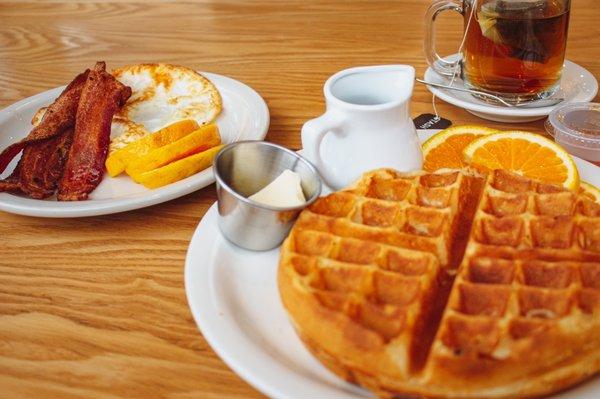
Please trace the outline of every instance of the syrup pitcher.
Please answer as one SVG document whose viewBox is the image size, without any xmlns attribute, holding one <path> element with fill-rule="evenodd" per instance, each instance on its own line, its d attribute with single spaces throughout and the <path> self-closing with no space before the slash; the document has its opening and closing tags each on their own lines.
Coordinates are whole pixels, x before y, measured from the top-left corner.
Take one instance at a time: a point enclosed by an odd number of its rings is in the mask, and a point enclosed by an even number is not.
<svg viewBox="0 0 600 399">
<path fill-rule="evenodd" d="M 336 190 L 345 187 L 359 178 L 364 172 L 381 167 L 388 167 L 403 171 L 418 169 L 422 168 L 422 154 L 415 127 L 409 113 L 409 102 L 412 94 L 415 72 L 413 67 L 405 65 L 384 65 L 382 66 L 359 67 L 343 70 L 333 75 L 325 82 L 324 91 L 326 103 L 326 112 L 321 116 L 305 123 L 302 130 L 303 155 L 316 166 L 326 184 Z"/>
</svg>

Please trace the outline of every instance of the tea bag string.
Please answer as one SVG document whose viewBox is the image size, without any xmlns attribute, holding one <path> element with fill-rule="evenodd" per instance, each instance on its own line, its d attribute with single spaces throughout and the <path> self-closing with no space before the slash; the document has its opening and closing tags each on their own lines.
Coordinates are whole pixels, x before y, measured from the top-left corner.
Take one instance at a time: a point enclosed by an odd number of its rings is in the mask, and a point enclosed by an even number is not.
<svg viewBox="0 0 600 399">
<path fill-rule="evenodd" d="M 473 0 L 473 1 L 465 29 L 463 35 L 461 42 L 458 49 L 458 54 L 462 53 L 466 40 L 467 34 L 470 28 L 471 23 L 474 15 L 474 12 L 477 7 L 478 0 Z M 460 63 L 461 62 L 457 61 L 454 67 L 453 73 L 448 86 L 452 86 L 458 74 L 460 67 Z M 434 93 L 432 96 L 432 106 L 436 116 L 436 118 L 440 119 L 436 106 L 436 96 Z"/>
</svg>

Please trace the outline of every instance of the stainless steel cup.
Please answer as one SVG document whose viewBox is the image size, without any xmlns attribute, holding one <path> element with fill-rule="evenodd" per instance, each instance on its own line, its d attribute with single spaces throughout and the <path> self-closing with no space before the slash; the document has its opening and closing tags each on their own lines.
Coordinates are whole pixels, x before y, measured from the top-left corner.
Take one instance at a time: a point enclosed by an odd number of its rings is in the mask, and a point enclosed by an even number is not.
<svg viewBox="0 0 600 399">
<path fill-rule="evenodd" d="M 218 199 L 218 224 L 222 233 L 228 240 L 241 247 L 252 250 L 267 250 L 277 247 L 284 240 L 301 210 L 316 200 L 321 193 L 321 179 L 313 165 L 295 152 L 275 144 L 262 141 L 242 141 L 230 144 L 222 149 L 215 158 L 214 169 Z M 275 207 L 262 204 L 247 198 L 266 186 L 282 173 L 286 168 L 300 174 L 302 189 L 307 200 L 305 204 L 293 207 Z"/>
</svg>

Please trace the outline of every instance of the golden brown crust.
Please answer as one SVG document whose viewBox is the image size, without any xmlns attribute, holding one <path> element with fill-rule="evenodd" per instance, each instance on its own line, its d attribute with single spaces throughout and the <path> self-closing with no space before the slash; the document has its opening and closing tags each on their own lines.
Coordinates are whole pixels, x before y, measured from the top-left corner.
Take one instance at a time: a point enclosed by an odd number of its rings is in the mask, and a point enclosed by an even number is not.
<svg viewBox="0 0 600 399">
<path fill-rule="evenodd" d="M 476 390 L 469 389 L 463 381 L 462 386 L 452 391 L 444 387 L 439 387 L 421 382 L 416 382 L 416 385 L 397 380 L 390 380 L 382 381 L 342 363 L 339 358 L 333 356 L 324 351 L 308 338 L 299 333 L 298 334 L 304 344 L 317 359 L 330 370 L 343 379 L 349 382 L 358 384 L 374 392 L 379 398 L 409 397 L 479 399 L 500 399 L 537 397 L 555 393 L 573 386 L 593 376 L 600 367 L 600 359 L 597 352 L 589 352 L 568 363 L 561 364 L 550 372 L 535 377 L 512 381 L 510 384 L 495 388 Z"/>
</svg>

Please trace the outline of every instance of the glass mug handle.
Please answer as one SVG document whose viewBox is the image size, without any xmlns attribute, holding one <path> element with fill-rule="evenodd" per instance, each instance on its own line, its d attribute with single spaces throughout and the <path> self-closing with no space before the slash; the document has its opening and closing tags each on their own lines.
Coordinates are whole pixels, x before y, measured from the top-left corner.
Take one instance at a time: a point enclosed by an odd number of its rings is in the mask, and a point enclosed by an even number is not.
<svg viewBox="0 0 600 399">
<path fill-rule="evenodd" d="M 462 0 L 435 0 L 429 7 L 425 16 L 425 27 L 424 50 L 428 64 L 433 70 L 442 75 L 453 76 L 460 61 L 448 61 L 439 56 L 435 47 L 435 20 L 440 13 L 447 10 L 453 10 L 463 15 Z"/>
</svg>

